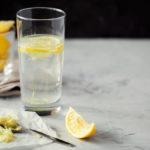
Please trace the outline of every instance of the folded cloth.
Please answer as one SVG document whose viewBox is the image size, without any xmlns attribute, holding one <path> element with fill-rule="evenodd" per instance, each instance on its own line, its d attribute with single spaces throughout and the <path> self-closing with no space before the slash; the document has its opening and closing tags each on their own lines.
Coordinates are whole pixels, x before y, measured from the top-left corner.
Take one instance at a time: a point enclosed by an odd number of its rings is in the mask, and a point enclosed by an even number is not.
<svg viewBox="0 0 150 150">
<path fill-rule="evenodd" d="M 11 96 L 15 96 L 20 95 L 20 85 L 19 76 L 18 61 L 14 60 L 12 61 L 11 59 L 5 67 L 3 72 L 1 73 L 0 74 L 0 96 L 4 97 Z"/>
</svg>

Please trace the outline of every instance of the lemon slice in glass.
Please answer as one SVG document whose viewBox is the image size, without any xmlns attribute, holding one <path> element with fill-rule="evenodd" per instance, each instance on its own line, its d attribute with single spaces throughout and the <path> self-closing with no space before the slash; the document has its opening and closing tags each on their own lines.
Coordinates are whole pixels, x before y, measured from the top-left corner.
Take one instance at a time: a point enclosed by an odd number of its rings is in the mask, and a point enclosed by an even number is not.
<svg viewBox="0 0 150 150">
<path fill-rule="evenodd" d="M 19 43 L 19 52 L 21 52 L 29 54 L 33 59 L 42 58 L 48 57 L 49 55 L 54 54 L 58 54 L 62 53 L 64 48 L 64 44 L 61 41 L 57 36 L 41 35 L 37 35 L 33 36 L 27 36 L 21 39 L 21 41 Z"/>
<path fill-rule="evenodd" d="M 69 108 L 69 110 L 66 115 L 65 120 L 67 130 L 73 137 L 81 139 L 83 138 L 87 138 L 93 135 L 94 133 L 95 135 L 96 129 L 96 125 L 93 123 L 90 124 L 85 121 L 73 108 Z"/>
</svg>

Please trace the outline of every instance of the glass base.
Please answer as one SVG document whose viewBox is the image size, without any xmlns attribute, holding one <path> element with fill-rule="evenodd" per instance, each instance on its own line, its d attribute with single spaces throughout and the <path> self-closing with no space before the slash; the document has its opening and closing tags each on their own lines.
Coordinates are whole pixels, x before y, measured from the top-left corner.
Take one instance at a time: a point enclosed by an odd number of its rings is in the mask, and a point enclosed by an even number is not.
<svg viewBox="0 0 150 150">
<path fill-rule="evenodd" d="M 38 115 L 43 116 L 48 115 L 52 115 L 54 113 L 58 113 L 61 109 L 61 105 L 52 105 L 49 107 L 50 106 L 44 107 L 46 106 L 42 107 L 44 106 L 28 106 L 24 104 L 24 107 L 26 111 L 32 111 L 37 113 Z"/>
</svg>

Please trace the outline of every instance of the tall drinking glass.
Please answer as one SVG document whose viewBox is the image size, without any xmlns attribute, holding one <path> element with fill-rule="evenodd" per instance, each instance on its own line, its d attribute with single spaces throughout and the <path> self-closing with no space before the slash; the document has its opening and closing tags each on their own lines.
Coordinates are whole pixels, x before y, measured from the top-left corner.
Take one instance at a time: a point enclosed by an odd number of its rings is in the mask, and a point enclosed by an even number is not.
<svg viewBox="0 0 150 150">
<path fill-rule="evenodd" d="M 21 93 L 21 99 L 24 105 L 26 110 L 28 110 L 40 112 L 56 110 L 56 108 L 59 108 L 59 102 L 61 98 L 62 78 L 63 61 L 64 43 L 64 36 L 65 26 L 64 22 L 65 18 L 65 12 L 59 9 L 42 7 L 36 7 L 30 8 L 23 9 L 17 12 L 17 25 L 18 43 L 18 47 L 20 63 L 20 71 Z"/>
</svg>

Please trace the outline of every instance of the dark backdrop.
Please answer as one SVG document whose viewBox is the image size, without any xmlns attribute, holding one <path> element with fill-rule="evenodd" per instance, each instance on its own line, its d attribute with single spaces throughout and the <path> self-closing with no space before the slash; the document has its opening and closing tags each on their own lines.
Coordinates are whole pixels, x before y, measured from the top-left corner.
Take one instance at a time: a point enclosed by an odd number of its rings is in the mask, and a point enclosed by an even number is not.
<svg viewBox="0 0 150 150">
<path fill-rule="evenodd" d="M 150 5 L 147 1 L 139 0 L 141 1 L 135 0 L 129 0 L 131 1 L 125 0 L 4 0 L 0 2 L 0 20 L 5 19 L 15 19 L 16 11 L 23 8 L 28 7 L 38 6 L 55 7 L 62 9 L 67 12 L 66 31 L 66 36 L 69 37 L 116 37 L 129 38 L 127 37 L 134 38 L 150 38 Z"/>
</svg>

